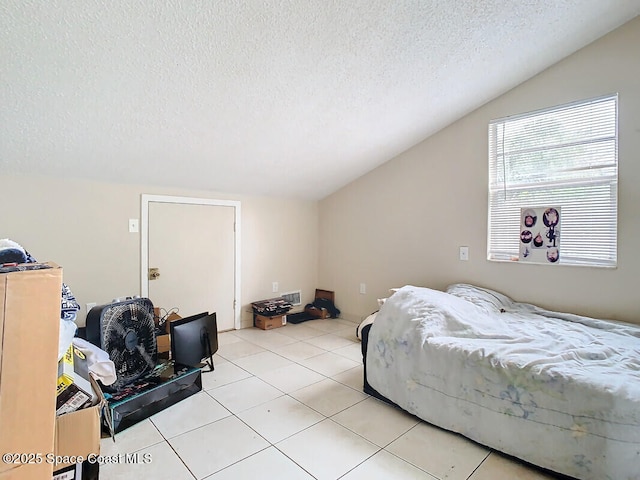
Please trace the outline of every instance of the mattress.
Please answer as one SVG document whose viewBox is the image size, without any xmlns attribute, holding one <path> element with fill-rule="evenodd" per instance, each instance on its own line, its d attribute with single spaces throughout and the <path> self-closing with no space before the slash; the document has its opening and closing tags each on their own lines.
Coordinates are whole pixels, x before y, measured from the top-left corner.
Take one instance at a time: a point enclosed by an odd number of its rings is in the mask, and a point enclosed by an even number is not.
<svg viewBox="0 0 640 480">
<path fill-rule="evenodd" d="M 549 311 L 528 304 L 518 303 L 496 292 L 459 283 L 446 292 L 411 286 L 401 288 L 387 300 L 380 310 L 370 331 L 366 356 L 366 379 L 375 390 L 407 411 L 431 423 L 464 435 L 482 444 L 551 470 L 585 480 L 640 480 L 640 326 Z"/>
<path fill-rule="evenodd" d="M 356 331 L 356 337 L 360 340 L 362 340 L 362 334 L 363 330 L 367 325 L 371 325 L 374 322 L 378 312 L 377 311 L 369 315 L 357 326 Z"/>
</svg>

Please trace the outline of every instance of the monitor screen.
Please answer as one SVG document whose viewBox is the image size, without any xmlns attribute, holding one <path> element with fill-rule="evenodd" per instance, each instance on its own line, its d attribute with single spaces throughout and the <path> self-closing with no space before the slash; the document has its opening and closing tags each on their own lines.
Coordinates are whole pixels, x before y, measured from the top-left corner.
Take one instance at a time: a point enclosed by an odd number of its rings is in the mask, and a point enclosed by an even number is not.
<svg viewBox="0 0 640 480">
<path fill-rule="evenodd" d="M 203 312 L 199 314 L 174 321 L 170 323 L 171 350 L 172 358 L 177 365 L 183 365 L 193 367 L 199 367 L 203 366 L 201 362 L 206 357 L 211 371 L 213 368 L 213 355 L 218 349 L 217 326 L 216 313 Z"/>
</svg>

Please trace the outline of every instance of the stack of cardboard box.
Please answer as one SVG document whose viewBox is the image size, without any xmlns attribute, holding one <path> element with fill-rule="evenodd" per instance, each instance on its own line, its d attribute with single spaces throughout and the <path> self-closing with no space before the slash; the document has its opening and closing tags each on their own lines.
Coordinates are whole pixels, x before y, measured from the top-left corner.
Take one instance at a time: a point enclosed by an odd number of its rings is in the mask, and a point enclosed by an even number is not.
<svg viewBox="0 0 640 480">
<path fill-rule="evenodd" d="M 251 303 L 254 316 L 254 326 L 264 330 L 267 330 L 284 326 L 287 322 L 286 313 L 292 308 L 292 304 L 283 297 L 277 297 Z"/>
<path fill-rule="evenodd" d="M 54 472 L 72 464 L 63 460 L 81 456 L 86 459 L 90 454 L 100 454 L 100 411 L 103 400 L 95 383 L 90 386 L 95 397 L 93 406 L 56 416 L 56 385 L 58 377 L 58 343 L 60 323 L 62 268 L 52 263 L 41 264 L 26 264 L 29 270 L 0 273 L 0 433 L 0 453 L 5 461 L 0 462 L 0 479 L 51 479 Z"/>
</svg>

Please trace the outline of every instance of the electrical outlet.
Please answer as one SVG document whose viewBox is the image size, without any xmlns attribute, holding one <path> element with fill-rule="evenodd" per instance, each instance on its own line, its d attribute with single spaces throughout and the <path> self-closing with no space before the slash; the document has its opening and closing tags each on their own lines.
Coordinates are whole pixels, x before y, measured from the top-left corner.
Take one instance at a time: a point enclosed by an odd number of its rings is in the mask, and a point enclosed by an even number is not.
<svg viewBox="0 0 640 480">
<path fill-rule="evenodd" d="M 272 292 L 277 293 L 279 290 L 279 286 L 278 282 L 272 282 Z"/>
<path fill-rule="evenodd" d="M 360 283 L 360 288 L 359 290 L 360 294 L 366 294 L 366 284 L 364 283 Z"/>
<path fill-rule="evenodd" d="M 469 260 L 469 247 L 465 246 L 461 246 L 459 250 L 459 259 L 463 261 L 465 261 Z"/>
<path fill-rule="evenodd" d="M 97 305 L 97 303 L 93 302 L 86 304 L 86 312 L 88 313 L 91 309 Z"/>
</svg>

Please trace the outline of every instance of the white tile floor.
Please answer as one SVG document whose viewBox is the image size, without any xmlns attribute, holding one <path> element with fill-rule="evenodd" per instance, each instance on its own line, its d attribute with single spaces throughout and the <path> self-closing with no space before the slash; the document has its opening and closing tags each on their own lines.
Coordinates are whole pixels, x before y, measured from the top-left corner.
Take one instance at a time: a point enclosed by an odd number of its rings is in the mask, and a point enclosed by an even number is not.
<svg viewBox="0 0 640 480">
<path fill-rule="evenodd" d="M 100 480 L 135 479 L 202 479 L 219 480 L 288 479 L 354 480 L 399 479 L 540 480 L 554 478 L 458 436 L 427 424 L 362 392 L 363 371 L 359 343 L 355 336 L 356 324 L 340 319 L 310 321 L 267 331 L 253 328 L 219 334 L 220 347 L 215 359 L 215 372 L 203 373 L 203 391 L 116 435 L 116 442 L 103 438 L 101 445 L 102 455 L 138 453 L 139 463 L 115 463 L 101 465 Z"/>
</svg>

